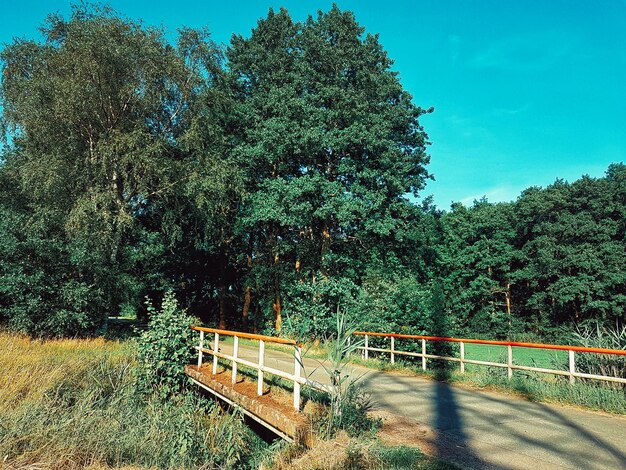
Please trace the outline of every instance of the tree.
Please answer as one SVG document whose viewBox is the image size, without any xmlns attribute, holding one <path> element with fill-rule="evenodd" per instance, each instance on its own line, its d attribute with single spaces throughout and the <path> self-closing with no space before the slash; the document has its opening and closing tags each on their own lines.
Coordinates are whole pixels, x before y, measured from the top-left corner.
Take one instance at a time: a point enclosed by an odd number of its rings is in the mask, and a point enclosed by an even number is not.
<svg viewBox="0 0 626 470">
<path fill-rule="evenodd" d="M 526 311 L 541 319 L 542 328 L 565 323 L 581 323 L 591 319 L 609 323 L 624 318 L 625 272 L 623 219 L 624 203 L 620 196 L 624 190 L 619 174 L 624 172 L 623 165 L 610 167 L 606 178 L 595 179 L 586 176 L 571 184 L 558 180 L 544 190 L 530 189 L 524 192 L 517 203 L 519 243 L 524 254 L 524 265 L 517 275 L 521 286 L 526 286 Z"/>
<path fill-rule="evenodd" d="M 181 238 L 179 211 L 182 197 L 191 198 L 193 185 L 207 178 L 207 159 L 214 156 L 209 126 L 203 128 L 204 138 L 198 138 L 198 127 L 207 124 L 211 114 L 190 113 L 200 96 L 206 97 L 219 68 L 219 53 L 204 33 L 188 30 L 182 31 L 176 48 L 166 42 L 163 31 L 118 17 L 110 10 L 80 6 L 74 8 L 69 21 L 52 14 L 43 27 L 44 41 L 17 40 L 2 51 L 1 58 L 3 63 L 1 93 L 4 118 L 10 133 L 10 148 L 5 152 L 3 169 L 10 173 L 19 190 L 14 195 L 27 205 L 25 224 L 45 218 L 63 250 L 76 246 L 87 261 L 71 268 L 62 264 L 56 267 L 66 276 L 89 279 L 105 297 L 98 310 L 101 321 L 131 295 L 139 298 L 143 279 L 136 273 L 144 254 L 153 259 L 163 247 Z M 53 306 L 44 298 L 30 300 L 43 310 Z M 48 243 L 54 239 L 48 232 L 39 235 Z M 63 256 L 44 262 L 54 266 Z M 204 146 L 192 149 L 189 142 Z"/>
<path fill-rule="evenodd" d="M 513 274 L 517 254 L 515 246 L 515 236 L 513 204 L 507 203 L 491 204 L 483 198 L 468 208 L 460 204 L 453 204 L 451 212 L 442 217 L 443 242 L 441 248 L 441 257 L 443 268 L 444 289 L 446 293 L 447 307 L 456 322 L 456 328 L 464 332 L 485 333 L 506 336 L 510 333 L 513 314 L 517 306 L 512 300 L 515 288 Z"/>
<path fill-rule="evenodd" d="M 317 283 L 333 277 L 344 277 L 359 284 L 371 250 L 388 242 L 389 258 L 401 258 L 407 240 L 414 238 L 413 219 L 417 212 L 405 195 L 418 194 L 428 176 L 424 166 L 429 162 L 425 150 L 427 138 L 417 119 L 426 111 L 414 105 L 391 68 L 392 63 L 374 35 L 366 34 L 350 12 L 343 12 L 335 6 L 328 12 L 320 12 L 303 23 L 293 22 L 286 10 L 270 11 L 248 38 L 235 35 L 227 52 L 229 63 L 229 87 L 236 102 L 233 151 L 246 175 L 246 197 L 243 202 L 240 231 L 248 241 L 249 272 L 246 293 L 254 285 L 259 305 L 271 305 L 274 329 L 280 331 L 283 306 L 282 292 L 291 283 Z M 272 293 L 263 299 L 263 292 Z"/>
<path fill-rule="evenodd" d="M 527 333 L 556 338 L 560 328 L 592 322 L 597 322 L 610 325 L 624 321 L 626 294 L 625 227 L 624 218 L 626 197 L 625 170 L 623 164 L 610 165 L 604 178 L 583 177 L 572 183 L 559 180 L 545 188 L 527 188 L 514 203 L 489 204 L 486 200 L 477 201 L 469 209 L 457 203 L 442 219 L 443 241 L 441 247 L 444 287 L 450 312 L 456 319 L 456 328 L 464 332 L 500 335 Z"/>
</svg>

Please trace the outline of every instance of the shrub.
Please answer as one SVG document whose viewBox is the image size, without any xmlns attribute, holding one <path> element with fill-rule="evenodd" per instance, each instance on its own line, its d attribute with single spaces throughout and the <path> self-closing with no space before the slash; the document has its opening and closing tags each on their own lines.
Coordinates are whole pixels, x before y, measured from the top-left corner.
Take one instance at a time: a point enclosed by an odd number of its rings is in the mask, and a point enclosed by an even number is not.
<svg viewBox="0 0 626 470">
<path fill-rule="evenodd" d="M 67 240 L 53 213 L 44 211 L 28 214 L 10 210 L 0 205 L 0 322 L 12 330 L 39 337 L 88 336 L 99 330 L 106 323 L 105 292 L 101 277 L 93 268 L 98 262 L 97 257 L 77 243 Z"/>
<path fill-rule="evenodd" d="M 286 285 L 284 314 L 287 320 L 285 324 L 283 333 L 296 337 L 325 339 L 333 334 L 335 315 L 339 307 L 350 311 L 354 306 L 354 298 L 358 288 L 351 280 L 341 277 L 331 278 L 318 274 L 319 281 L 295 282 Z M 270 331 L 265 331 L 270 335 Z"/>
<path fill-rule="evenodd" d="M 139 383 L 142 388 L 155 390 L 160 396 L 166 398 L 180 391 L 187 381 L 184 371 L 185 365 L 191 362 L 193 355 L 193 333 L 191 329 L 192 318 L 179 308 L 178 303 L 173 293 L 170 291 L 165 294 L 160 310 L 156 310 L 151 304 L 147 305 L 149 318 L 148 328 L 138 338 Z"/>
<path fill-rule="evenodd" d="M 331 437 L 339 430 L 345 430 L 351 435 L 358 435 L 378 428 L 380 422 L 368 416 L 368 412 L 371 408 L 369 397 L 363 389 L 359 380 L 350 377 L 346 370 L 350 354 L 362 345 L 362 340 L 352 341 L 352 335 L 354 328 L 346 322 L 344 315 L 338 315 L 336 319 L 336 337 L 329 341 L 328 365 L 322 364 L 330 379 L 331 386 L 329 392 L 330 406 L 324 414 L 318 418 L 318 429 L 323 436 Z"/>
</svg>

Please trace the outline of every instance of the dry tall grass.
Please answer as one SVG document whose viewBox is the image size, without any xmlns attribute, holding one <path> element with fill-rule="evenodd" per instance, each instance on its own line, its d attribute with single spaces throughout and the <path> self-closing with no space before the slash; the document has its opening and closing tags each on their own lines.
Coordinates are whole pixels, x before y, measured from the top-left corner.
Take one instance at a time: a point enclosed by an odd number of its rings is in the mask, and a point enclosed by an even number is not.
<svg viewBox="0 0 626 470">
<path fill-rule="evenodd" d="M 21 402 L 39 400 L 69 377 L 78 377 L 85 376 L 94 363 L 104 358 L 113 364 L 128 363 L 132 354 L 129 345 L 116 341 L 107 341 L 102 338 L 90 339 L 69 339 L 45 341 L 31 339 L 26 336 L 0 332 L 0 403 L 0 415 L 15 408 Z"/>
<path fill-rule="evenodd" d="M 192 392 L 167 401 L 137 391 L 135 376 L 135 355 L 132 343 L 108 341 L 101 339 L 40 341 L 0 332 L 0 468 L 112 468 L 219 468 L 246 467 L 254 457 L 254 440 L 240 421 Z"/>
</svg>

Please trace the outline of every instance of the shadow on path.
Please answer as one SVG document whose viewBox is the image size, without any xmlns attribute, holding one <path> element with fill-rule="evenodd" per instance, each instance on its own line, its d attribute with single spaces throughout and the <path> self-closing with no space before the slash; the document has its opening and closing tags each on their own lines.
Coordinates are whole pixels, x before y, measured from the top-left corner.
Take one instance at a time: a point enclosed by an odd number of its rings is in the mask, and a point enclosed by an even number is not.
<svg viewBox="0 0 626 470">
<path fill-rule="evenodd" d="M 438 382 L 435 387 L 435 423 L 436 441 L 433 443 L 438 457 L 447 460 L 472 468 L 500 468 L 488 464 L 476 455 L 469 443 L 464 421 L 460 411 L 460 405 L 456 398 L 454 390 L 447 382 L 450 378 L 452 364 L 447 361 L 435 360 L 430 362 L 435 372 L 434 377 Z M 450 320 L 444 306 L 441 286 L 435 285 L 433 291 L 431 302 L 431 309 L 433 321 L 433 336 L 450 337 Z M 454 356 L 452 343 L 435 341 L 429 343 L 433 354 L 440 356 Z"/>
</svg>

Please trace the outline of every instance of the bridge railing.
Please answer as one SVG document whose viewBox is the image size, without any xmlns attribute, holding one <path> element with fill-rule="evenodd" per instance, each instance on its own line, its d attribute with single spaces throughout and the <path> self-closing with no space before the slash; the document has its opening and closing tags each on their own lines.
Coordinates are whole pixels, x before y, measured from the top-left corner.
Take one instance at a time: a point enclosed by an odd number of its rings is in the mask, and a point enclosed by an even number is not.
<svg viewBox="0 0 626 470">
<path fill-rule="evenodd" d="M 576 378 L 592 379 L 626 384 L 626 378 L 604 375 L 600 375 L 580 372 L 576 371 L 576 353 L 613 355 L 620 356 L 626 356 L 626 350 L 619 350 L 574 346 L 488 340 L 401 334 L 372 332 L 363 332 L 359 331 L 352 334 L 364 336 L 364 345 L 358 348 L 362 350 L 363 358 L 367 360 L 370 352 L 389 353 L 391 365 L 395 363 L 396 356 L 401 355 L 421 358 L 422 370 L 427 371 L 427 359 L 433 359 L 456 362 L 460 363 L 460 372 L 465 374 L 465 365 L 470 364 L 506 368 L 508 372 L 508 379 L 512 378 L 514 370 L 530 371 L 549 374 L 568 376 L 570 383 L 574 383 Z M 552 369 L 514 364 L 513 348 L 530 348 L 550 350 L 560 350 L 568 352 L 568 370 Z M 507 346 L 507 363 L 469 359 L 465 356 L 465 344 L 474 344 Z M 444 356 L 427 353 L 427 341 L 459 343 L 460 347 L 459 357 Z M 414 352 L 398 350 L 395 344 L 395 339 L 412 339 L 421 341 L 421 352 Z M 368 344 L 371 337 L 380 337 L 389 338 L 390 344 L 390 349 L 373 347 Z"/>
<path fill-rule="evenodd" d="M 306 377 L 302 375 L 302 347 L 294 341 L 290 339 L 253 334 L 234 331 L 192 326 L 192 330 L 200 332 L 199 345 L 195 348 L 198 352 L 197 368 L 202 367 L 204 354 L 209 354 L 213 356 L 212 363 L 212 374 L 216 376 L 219 358 L 231 362 L 232 368 L 231 380 L 233 385 L 237 382 L 237 371 L 239 363 L 257 371 L 257 396 L 263 395 L 264 373 L 268 373 L 293 382 L 293 405 L 296 410 L 300 410 L 301 400 L 301 386 L 309 383 Z M 275 343 L 293 346 L 294 350 L 294 366 L 292 374 L 265 365 L 265 343 Z M 259 346 L 258 353 L 258 362 L 253 362 L 239 357 L 239 338 L 258 341 Z M 220 336 L 233 336 L 233 355 L 228 355 L 219 351 Z M 204 347 L 207 333 L 213 336 L 212 348 Z"/>
</svg>

